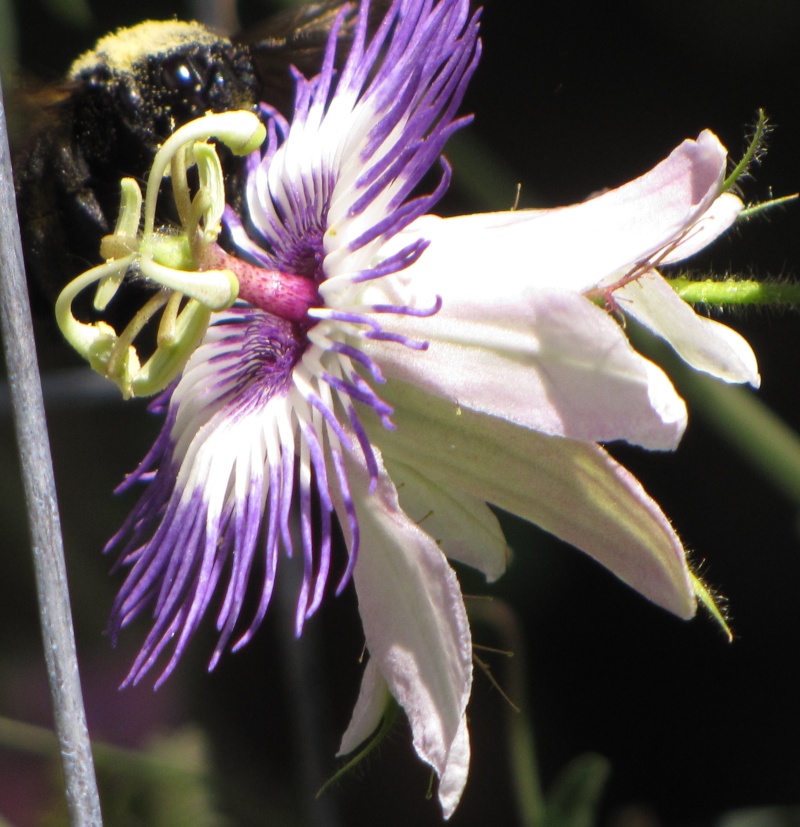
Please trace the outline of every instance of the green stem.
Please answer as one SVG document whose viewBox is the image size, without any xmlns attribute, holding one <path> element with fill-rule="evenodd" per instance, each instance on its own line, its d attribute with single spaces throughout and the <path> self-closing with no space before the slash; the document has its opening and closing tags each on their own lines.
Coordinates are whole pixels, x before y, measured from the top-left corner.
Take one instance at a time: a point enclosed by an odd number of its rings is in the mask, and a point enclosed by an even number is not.
<svg viewBox="0 0 800 827">
<path fill-rule="evenodd" d="M 726 178 L 722 186 L 722 191 L 726 191 L 732 187 L 742 175 L 746 173 L 753 162 L 757 162 L 764 147 L 764 140 L 769 129 L 768 119 L 763 109 L 758 109 L 758 115 L 757 122 L 754 129 L 753 135 L 743 158 L 730 174 Z"/>
<path fill-rule="evenodd" d="M 749 220 L 777 207 L 783 207 L 800 198 L 800 193 L 794 193 L 788 195 L 749 205 L 742 210 L 737 218 L 737 222 Z"/>
<path fill-rule="evenodd" d="M 800 307 L 800 283 L 786 282 L 765 283 L 760 281 L 731 279 L 698 281 L 682 276 L 667 280 L 670 285 L 683 300 L 692 304 L 704 304 L 716 306 L 734 306 L 763 305 Z"/>
</svg>

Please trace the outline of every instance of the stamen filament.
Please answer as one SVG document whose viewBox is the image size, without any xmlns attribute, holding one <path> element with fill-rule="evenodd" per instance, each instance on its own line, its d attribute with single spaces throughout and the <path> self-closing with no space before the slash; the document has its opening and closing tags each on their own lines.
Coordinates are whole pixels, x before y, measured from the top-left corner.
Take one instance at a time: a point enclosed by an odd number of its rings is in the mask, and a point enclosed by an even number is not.
<svg viewBox="0 0 800 827">
<path fill-rule="evenodd" d="M 122 360 L 132 347 L 132 343 L 147 323 L 159 309 L 167 303 L 168 296 L 165 292 L 159 291 L 146 302 L 117 338 L 109 356 L 106 366 L 106 375 L 111 378 L 122 374 Z"/>
<path fill-rule="evenodd" d="M 148 181 L 145 201 L 144 234 L 153 233 L 155 222 L 155 211 L 158 192 L 167 167 L 171 164 L 173 158 L 185 145 L 205 141 L 213 137 L 225 144 L 237 155 L 246 155 L 260 146 L 266 138 L 266 129 L 254 113 L 242 110 L 208 114 L 181 127 L 168 138 L 156 155 Z"/>
</svg>

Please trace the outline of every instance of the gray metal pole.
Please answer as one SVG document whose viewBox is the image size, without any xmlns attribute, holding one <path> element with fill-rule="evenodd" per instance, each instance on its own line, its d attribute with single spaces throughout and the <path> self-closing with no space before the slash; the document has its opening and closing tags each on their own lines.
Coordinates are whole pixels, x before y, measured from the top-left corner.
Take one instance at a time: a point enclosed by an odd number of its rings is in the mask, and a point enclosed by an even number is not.
<svg viewBox="0 0 800 827">
<path fill-rule="evenodd" d="M 25 279 L 11 168 L 5 113 L 0 84 L 0 327 L 3 339 L 27 506 L 44 647 L 71 824 L 75 827 L 101 827 L 102 819 L 79 677 L 55 487 Z"/>
</svg>

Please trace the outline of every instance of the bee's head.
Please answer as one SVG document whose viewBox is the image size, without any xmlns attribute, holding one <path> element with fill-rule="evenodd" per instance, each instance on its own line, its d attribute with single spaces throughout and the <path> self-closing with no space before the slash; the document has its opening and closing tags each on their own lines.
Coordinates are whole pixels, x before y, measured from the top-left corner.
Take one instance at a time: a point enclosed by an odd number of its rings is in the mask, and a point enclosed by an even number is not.
<svg viewBox="0 0 800 827">
<path fill-rule="evenodd" d="M 95 48 L 74 62 L 69 76 L 81 89 L 75 101 L 80 113 L 75 122 L 89 135 L 96 130 L 115 135 L 115 146 L 129 137 L 131 142 L 151 152 L 179 126 L 210 111 L 251 108 L 256 104 L 253 72 L 247 52 L 199 24 L 176 21 L 149 21 L 130 28 L 120 30 L 100 40 Z"/>
</svg>

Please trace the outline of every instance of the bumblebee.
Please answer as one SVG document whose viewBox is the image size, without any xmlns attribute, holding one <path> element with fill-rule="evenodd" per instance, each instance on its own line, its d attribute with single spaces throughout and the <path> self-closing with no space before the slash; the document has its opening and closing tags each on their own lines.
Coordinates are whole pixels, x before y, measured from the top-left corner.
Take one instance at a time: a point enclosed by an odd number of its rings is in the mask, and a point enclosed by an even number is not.
<svg viewBox="0 0 800 827">
<path fill-rule="evenodd" d="M 246 35 L 228 39 L 195 22 L 151 21 L 107 35 L 90 51 L 78 58 L 35 124 L 23 154 L 17 160 L 16 187 L 26 265 L 30 281 L 51 303 L 69 280 L 99 261 L 100 240 L 113 229 L 119 207 L 120 180 L 124 177 L 145 178 L 160 145 L 176 128 L 205 113 L 255 108 L 262 101 L 289 115 L 293 88 L 289 65 L 310 76 L 318 72 L 329 33 L 343 6 L 340 0 L 329 0 L 274 19 Z M 352 34 L 358 12 L 349 6 L 338 32 L 340 56 Z M 241 161 L 223 157 L 227 177 L 240 175 Z M 238 187 L 227 188 L 234 201 Z M 169 224 L 171 215 L 157 217 Z"/>
</svg>

